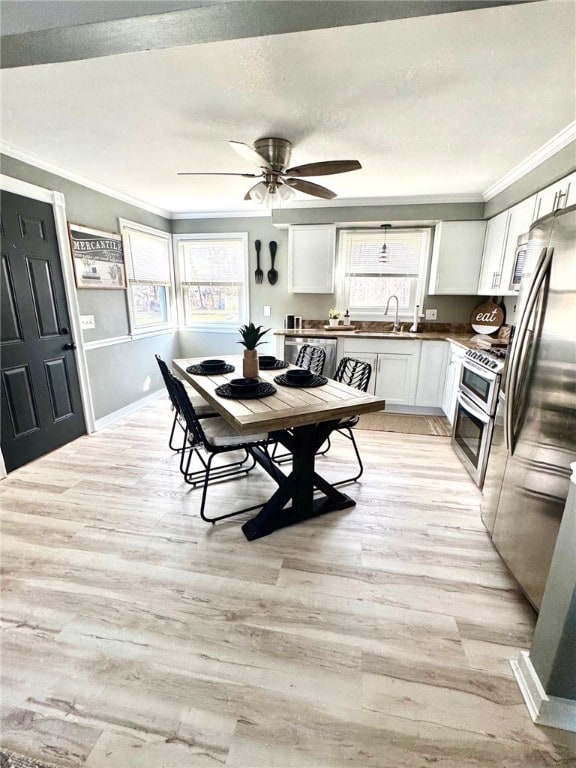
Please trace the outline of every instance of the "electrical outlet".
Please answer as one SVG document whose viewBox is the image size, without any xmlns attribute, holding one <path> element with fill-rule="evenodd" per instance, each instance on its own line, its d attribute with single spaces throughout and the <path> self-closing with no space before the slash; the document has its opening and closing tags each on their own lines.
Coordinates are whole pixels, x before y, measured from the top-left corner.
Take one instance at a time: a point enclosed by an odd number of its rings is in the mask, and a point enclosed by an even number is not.
<svg viewBox="0 0 576 768">
<path fill-rule="evenodd" d="M 83 315 L 79 317 L 82 330 L 91 329 L 95 329 L 95 320 L 94 315 Z"/>
<path fill-rule="evenodd" d="M 425 312 L 425 319 L 428 320 L 436 320 L 437 318 L 437 309 L 427 309 Z"/>
<path fill-rule="evenodd" d="M 263 312 L 264 317 L 270 317 L 271 313 L 271 307 L 268 305 L 264 305 Z"/>
</svg>

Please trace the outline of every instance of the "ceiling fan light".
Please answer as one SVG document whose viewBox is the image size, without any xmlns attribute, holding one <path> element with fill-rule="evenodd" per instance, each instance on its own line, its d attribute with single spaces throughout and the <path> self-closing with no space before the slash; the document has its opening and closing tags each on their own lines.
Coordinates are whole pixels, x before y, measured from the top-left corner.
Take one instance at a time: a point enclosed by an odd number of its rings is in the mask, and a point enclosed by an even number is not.
<svg viewBox="0 0 576 768">
<path fill-rule="evenodd" d="M 265 202 L 266 197 L 268 194 L 268 190 L 267 186 L 265 182 L 261 181 L 253 187 L 250 191 L 250 198 L 256 202 L 260 204 Z"/>
<path fill-rule="evenodd" d="M 293 189 L 282 183 L 277 190 L 277 194 L 281 202 L 286 202 L 290 200 L 295 197 L 295 193 Z"/>
</svg>

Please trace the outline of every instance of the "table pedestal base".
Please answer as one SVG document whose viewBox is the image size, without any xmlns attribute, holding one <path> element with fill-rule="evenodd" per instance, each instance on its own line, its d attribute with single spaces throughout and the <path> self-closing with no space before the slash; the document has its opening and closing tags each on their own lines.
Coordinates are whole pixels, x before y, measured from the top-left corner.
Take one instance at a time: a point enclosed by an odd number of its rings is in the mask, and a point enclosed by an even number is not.
<svg viewBox="0 0 576 768">
<path fill-rule="evenodd" d="M 287 477 L 261 448 L 255 448 L 250 451 L 256 460 L 278 483 L 279 487 L 257 515 L 241 527 L 246 537 L 249 541 L 269 535 L 274 531 L 329 512 L 345 509 L 354 506 L 356 502 L 352 498 L 338 490 L 314 471 L 316 452 L 339 422 L 333 421 L 296 427 L 290 432 L 283 431 L 276 434 L 277 439 L 293 453 L 293 470 Z M 323 495 L 314 499 L 314 491 L 320 491 Z M 285 507 L 291 499 L 293 505 Z"/>
</svg>

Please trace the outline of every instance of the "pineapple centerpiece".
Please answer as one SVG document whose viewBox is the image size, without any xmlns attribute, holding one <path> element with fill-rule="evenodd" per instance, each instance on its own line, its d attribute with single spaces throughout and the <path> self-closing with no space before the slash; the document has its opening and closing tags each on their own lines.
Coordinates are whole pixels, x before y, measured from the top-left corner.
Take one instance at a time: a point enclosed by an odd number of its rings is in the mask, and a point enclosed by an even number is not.
<svg viewBox="0 0 576 768">
<path fill-rule="evenodd" d="M 257 378 L 259 371 L 257 352 L 256 347 L 263 343 L 261 339 L 270 329 L 262 330 L 262 326 L 255 326 L 253 322 L 239 328 L 239 332 L 242 338 L 238 343 L 242 344 L 245 347 L 243 359 L 243 376 L 247 378 Z"/>
</svg>

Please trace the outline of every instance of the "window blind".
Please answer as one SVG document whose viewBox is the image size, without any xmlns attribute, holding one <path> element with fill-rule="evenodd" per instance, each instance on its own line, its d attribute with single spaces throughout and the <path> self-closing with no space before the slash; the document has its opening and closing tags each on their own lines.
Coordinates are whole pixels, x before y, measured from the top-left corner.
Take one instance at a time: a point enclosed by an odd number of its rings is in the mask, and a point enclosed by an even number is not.
<svg viewBox="0 0 576 768">
<path fill-rule="evenodd" d="M 424 230 L 408 229 L 393 229 L 393 230 L 355 231 L 345 231 L 341 233 L 346 275 L 375 275 L 418 276 L 422 257 L 428 245 L 428 233 Z M 381 252 L 385 243 L 385 253 Z"/>
<path fill-rule="evenodd" d="M 190 240 L 180 243 L 180 248 L 182 271 L 182 282 L 186 283 L 209 284 L 238 284 L 243 282 L 244 276 L 244 244 L 242 239 L 211 239 L 209 240 Z"/>
<path fill-rule="evenodd" d="M 128 279 L 134 282 L 142 282 L 166 285 L 171 284 L 170 263 L 170 248 L 168 238 L 158 237 L 147 233 L 127 230 L 124 234 L 126 269 Z"/>
</svg>

